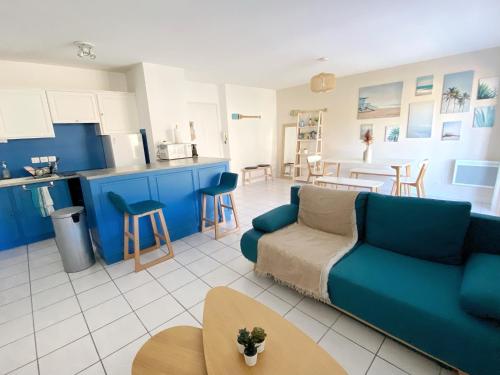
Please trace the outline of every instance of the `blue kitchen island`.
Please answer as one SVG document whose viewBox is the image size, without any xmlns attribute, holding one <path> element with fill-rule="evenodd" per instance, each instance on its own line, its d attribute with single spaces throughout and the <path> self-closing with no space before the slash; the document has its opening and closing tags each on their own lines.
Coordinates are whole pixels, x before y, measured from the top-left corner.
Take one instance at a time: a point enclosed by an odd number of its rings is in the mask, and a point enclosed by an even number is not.
<svg viewBox="0 0 500 375">
<path fill-rule="evenodd" d="M 170 236 L 173 241 L 200 231 L 200 216 L 201 198 L 200 189 L 218 184 L 221 173 L 229 170 L 229 159 L 199 157 L 195 158 L 161 161 L 143 166 L 103 169 L 83 172 L 79 173 L 89 226 L 97 251 L 107 264 L 115 263 L 123 259 L 123 216 L 113 205 L 108 197 L 108 192 L 112 191 L 124 197 L 127 202 L 131 203 L 150 199 L 160 201 L 166 205 L 164 212 Z M 141 248 L 150 246 L 155 242 L 149 220 L 141 220 L 140 229 Z"/>
</svg>

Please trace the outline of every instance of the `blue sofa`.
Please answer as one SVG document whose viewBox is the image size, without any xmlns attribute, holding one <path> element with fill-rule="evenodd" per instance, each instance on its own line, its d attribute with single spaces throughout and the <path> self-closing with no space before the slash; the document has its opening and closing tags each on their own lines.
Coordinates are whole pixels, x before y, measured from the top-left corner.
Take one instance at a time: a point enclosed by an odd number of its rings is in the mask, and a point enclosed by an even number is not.
<svg viewBox="0 0 500 375">
<path fill-rule="evenodd" d="M 359 240 L 354 249 L 330 270 L 328 286 L 331 304 L 368 323 L 452 367 L 471 374 L 489 375 L 500 374 L 500 218 L 470 213 L 470 203 L 401 197 L 384 196 L 374 193 L 359 193 L 356 203 L 356 211 Z M 241 249 L 244 256 L 252 262 L 257 262 L 257 244 L 261 236 L 296 222 L 299 202 L 298 187 L 292 187 L 290 204 L 279 207 L 254 219 L 253 228 L 245 233 L 241 240 Z"/>
</svg>

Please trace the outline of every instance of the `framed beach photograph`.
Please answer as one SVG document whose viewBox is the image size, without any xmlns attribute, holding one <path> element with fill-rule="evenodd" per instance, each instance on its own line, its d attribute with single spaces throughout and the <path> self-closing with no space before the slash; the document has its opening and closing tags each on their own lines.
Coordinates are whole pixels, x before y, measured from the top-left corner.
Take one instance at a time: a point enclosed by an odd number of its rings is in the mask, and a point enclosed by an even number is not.
<svg viewBox="0 0 500 375">
<path fill-rule="evenodd" d="M 434 108 L 434 101 L 429 101 L 425 102 L 420 102 L 410 103 L 409 108 L 409 115 L 407 131 L 406 138 L 431 138 L 432 133 L 432 129 Z"/>
<path fill-rule="evenodd" d="M 461 121 L 444 121 L 442 127 L 442 134 L 441 138 L 443 141 L 454 140 L 460 140 L 461 127 L 462 123 Z"/>
<path fill-rule="evenodd" d="M 403 81 L 379 85 L 359 88 L 358 111 L 358 119 L 387 118 L 400 116 L 403 85 Z"/>
<path fill-rule="evenodd" d="M 494 126 L 496 113 L 496 106 L 485 106 L 483 107 L 476 107 L 474 111 L 474 115 L 473 126 L 475 128 L 490 128 Z"/>
<path fill-rule="evenodd" d="M 429 75 L 425 76 L 417 77 L 416 82 L 416 90 L 415 95 L 417 96 L 428 95 L 432 94 L 433 88 L 433 75 Z"/>
<path fill-rule="evenodd" d="M 360 140 L 363 140 L 366 133 L 369 132 L 370 132 L 373 137 L 373 124 L 361 124 L 360 127 Z"/>
<path fill-rule="evenodd" d="M 385 142 L 398 142 L 400 133 L 400 126 L 386 126 L 385 131 L 385 139 L 384 137 Z"/>
<path fill-rule="evenodd" d="M 444 77 L 441 106 L 441 113 L 454 113 L 469 112 L 472 90 L 474 71 L 465 71 L 457 73 L 447 74 Z"/>
<path fill-rule="evenodd" d="M 491 78 L 483 78 L 479 80 L 477 95 L 477 100 L 496 99 L 497 97 L 499 85 L 499 77 L 493 77 Z"/>
</svg>

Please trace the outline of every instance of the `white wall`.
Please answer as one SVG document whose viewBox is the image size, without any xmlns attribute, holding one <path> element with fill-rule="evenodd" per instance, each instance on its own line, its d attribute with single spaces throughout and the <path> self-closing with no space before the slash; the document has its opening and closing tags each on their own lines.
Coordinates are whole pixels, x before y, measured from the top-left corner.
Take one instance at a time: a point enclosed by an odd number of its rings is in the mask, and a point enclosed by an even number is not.
<svg viewBox="0 0 500 375">
<path fill-rule="evenodd" d="M 231 159 L 231 171 L 239 173 L 242 167 L 265 163 L 272 164 L 276 168 L 277 123 L 276 118 L 276 91 L 274 90 L 232 85 L 224 85 L 226 105 L 226 116 L 228 124 L 230 153 Z M 237 113 L 247 115 L 261 115 L 262 119 L 251 119 L 231 120 L 231 113 Z"/>
<path fill-rule="evenodd" d="M 289 114 L 290 109 L 314 109 L 327 107 L 328 111 L 325 116 L 324 139 L 324 156 L 359 159 L 362 155 L 363 146 L 359 139 L 359 126 L 363 123 L 374 123 L 374 159 L 384 159 L 405 158 L 418 160 L 429 157 L 431 161 L 426 181 L 427 193 L 432 196 L 456 199 L 465 199 L 478 202 L 485 202 L 491 199 L 491 190 L 456 186 L 451 184 L 454 159 L 481 159 L 500 160 L 500 114 L 498 109 L 496 125 L 491 129 L 472 129 L 473 111 L 463 114 L 440 115 L 440 98 L 444 74 L 469 70 L 475 70 L 471 109 L 476 106 L 475 95 L 479 78 L 485 77 L 500 76 L 500 47 L 466 54 L 339 78 L 336 89 L 330 94 L 315 94 L 311 92 L 308 85 L 304 85 L 277 91 L 278 121 L 280 125 L 296 121 Z M 360 87 L 388 83 L 397 81 L 404 81 L 401 117 L 381 119 L 357 120 L 358 91 Z M 434 100 L 435 106 L 432 139 L 406 139 L 406 131 L 409 103 Z M 441 141 L 442 121 L 462 119 L 462 132 L 460 141 Z M 415 97 L 415 81 L 417 76 L 434 74 L 434 89 L 432 95 Z M 386 125 L 400 125 L 401 130 L 399 143 L 384 143 L 384 133 Z"/>
<path fill-rule="evenodd" d="M 122 73 L 93 69 L 84 69 L 64 66 L 0 60 L 0 86 L 3 88 L 41 88 L 64 89 L 99 90 L 127 91 L 127 84 L 126 75 Z"/>
</svg>

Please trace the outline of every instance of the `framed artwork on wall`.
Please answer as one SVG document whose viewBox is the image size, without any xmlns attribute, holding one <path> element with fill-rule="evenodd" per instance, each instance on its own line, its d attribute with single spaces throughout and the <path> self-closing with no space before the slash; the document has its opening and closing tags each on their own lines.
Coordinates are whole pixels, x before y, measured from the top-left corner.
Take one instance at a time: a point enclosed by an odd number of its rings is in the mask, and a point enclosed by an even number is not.
<svg viewBox="0 0 500 375">
<path fill-rule="evenodd" d="M 442 134 L 441 138 L 443 141 L 452 140 L 460 140 L 461 126 L 461 121 L 444 121 L 442 127 Z"/>
<path fill-rule="evenodd" d="M 420 102 L 410 103 L 409 108 L 409 115 L 407 131 L 406 138 L 430 138 L 432 133 L 433 116 L 434 108 L 434 101 L 427 101 L 425 102 Z"/>
<path fill-rule="evenodd" d="M 373 124 L 361 124 L 360 127 L 360 140 L 363 140 L 366 133 L 369 132 L 370 132 L 373 137 Z"/>
<path fill-rule="evenodd" d="M 457 73 L 447 74 L 444 77 L 441 106 L 441 113 L 454 113 L 469 112 L 471 97 L 474 71 L 465 71 Z"/>
<path fill-rule="evenodd" d="M 493 77 L 491 78 L 483 78 L 479 80 L 477 95 L 477 100 L 496 99 L 497 97 L 499 85 L 499 77 Z"/>
<path fill-rule="evenodd" d="M 496 108 L 493 104 L 492 106 L 477 107 L 474 109 L 474 113 L 473 128 L 490 128 L 494 126 L 496 113 Z"/>
<path fill-rule="evenodd" d="M 398 142 L 399 140 L 400 130 L 400 126 L 386 126 L 385 131 L 385 142 Z"/>
<path fill-rule="evenodd" d="M 359 89 L 358 108 L 358 119 L 386 118 L 391 117 L 400 117 L 403 83 L 404 82 L 394 82 L 375 86 L 363 87 Z"/>
<path fill-rule="evenodd" d="M 416 90 L 415 95 L 417 96 L 428 95 L 432 94 L 433 88 L 433 75 L 429 75 L 425 76 L 417 77 L 416 82 Z"/>
</svg>

